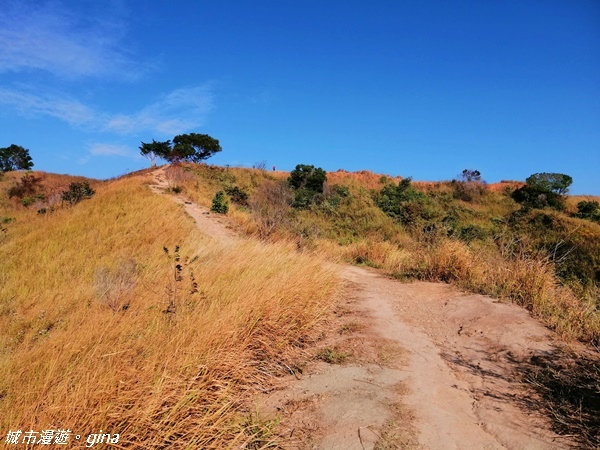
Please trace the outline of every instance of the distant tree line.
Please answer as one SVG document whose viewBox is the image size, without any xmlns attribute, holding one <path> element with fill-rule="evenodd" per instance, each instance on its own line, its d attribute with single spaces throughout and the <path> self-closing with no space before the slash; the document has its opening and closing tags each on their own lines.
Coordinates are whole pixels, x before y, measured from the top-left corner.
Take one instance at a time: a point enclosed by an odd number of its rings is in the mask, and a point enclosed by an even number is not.
<svg viewBox="0 0 600 450">
<path fill-rule="evenodd" d="M 431 198 L 420 190 L 412 186 L 410 177 L 402 180 L 398 185 L 388 184 L 379 192 L 375 193 L 375 203 L 389 216 L 406 225 L 427 223 L 436 220 L 435 209 Z M 509 193 L 510 197 L 522 206 L 523 211 L 549 208 L 564 212 L 566 208 L 566 196 L 573 181 L 571 176 L 560 173 L 549 173 L 543 172 L 533 174 L 528 177 L 524 185 Z M 468 202 L 477 201 L 488 193 L 487 185 L 478 170 L 466 169 L 451 183 L 454 198 Z M 574 217 L 594 221 L 600 223 L 600 202 L 593 200 L 585 200 L 577 203 L 577 212 L 570 214 Z M 444 219 L 447 224 L 451 222 L 452 217 L 448 216 Z"/>
</svg>

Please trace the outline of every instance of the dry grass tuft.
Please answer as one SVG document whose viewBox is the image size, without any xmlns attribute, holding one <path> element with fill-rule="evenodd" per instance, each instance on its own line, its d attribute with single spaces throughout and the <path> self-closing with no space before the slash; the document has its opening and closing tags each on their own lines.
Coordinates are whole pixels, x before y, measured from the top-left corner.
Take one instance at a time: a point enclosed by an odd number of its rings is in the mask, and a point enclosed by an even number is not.
<svg viewBox="0 0 600 450">
<path fill-rule="evenodd" d="M 410 259 L 410 253 L 389 242 L 362 240 L 342 247 L 338 247 L 337 251 L 344 260 L 350 261 L 356 264 L 363 264 L 373 267 L 384 268 L 388 270 L 399 271 L 406 265 L 408 257 Z"/>
</svg>

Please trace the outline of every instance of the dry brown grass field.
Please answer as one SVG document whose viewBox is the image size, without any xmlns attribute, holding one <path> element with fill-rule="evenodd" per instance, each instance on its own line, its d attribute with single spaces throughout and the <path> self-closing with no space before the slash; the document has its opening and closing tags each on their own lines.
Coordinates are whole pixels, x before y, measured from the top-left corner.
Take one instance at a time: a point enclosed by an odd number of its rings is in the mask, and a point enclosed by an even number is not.
<svg viewBox="0 0 600 450">
<path fill-rule="evenodd" d="M 271 378 L 302 357 L 305 346 L 314 338 L 337 290 L 337 276 L 317 258 L 297 254 L 290 246 L 249 241 L 227 246 L 202 234 L 182 208 L 165 197 L 152 194 L 141 175 L 95 184 L 97 192 L 92 198 L 42 215 L 6 200 L 0 205 L 0 216 L 14 219 L 6 224 L 0 243 L 0 430 L 68 429 L 78 434 L 119 433 L 122 448 L 236 448 L 270 440 L 268 424 L 255 424 L 249 399 L 254 391 L 267 389 Z M 12 182 L 10 173 L 2 182 L 3 189 Z"/>
</svg>

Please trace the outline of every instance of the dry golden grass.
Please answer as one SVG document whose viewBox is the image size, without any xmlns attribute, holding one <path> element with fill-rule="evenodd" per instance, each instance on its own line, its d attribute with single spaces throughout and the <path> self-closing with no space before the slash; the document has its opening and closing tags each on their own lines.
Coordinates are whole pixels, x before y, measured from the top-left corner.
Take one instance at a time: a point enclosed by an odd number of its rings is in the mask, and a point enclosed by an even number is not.
<svg viewBox="0 0 600 450">
<path fill-rule="evenodd" d="M 402 271 L 409 263 L 412 253 L 407 248 L 400 245 L 395 245 L 387 241 L 363 240 L 355 242 L 342 246 L 327 240 L 319 240 L 315 246 L 319 251 L 338 261 L 345 261 L 356 264 L 364 264 L 372 267 L 383 268 L 389 271 L 396 272 Z"/>
<path fill-rule="evenodd" d="M 351 187 L 355 186 L 359 186 L 365 189 L 380 189 L 387 183 L 393 183 L 397 184 L 403 178 L 398 176 L 394 177 L 388 175 L 376 174 L 366 170 L 355 172 L 350 172 L 343 170 L 337 170 L 339 171 L 327 173 L 327 179 L 329 184 L 339 184 Z"/>
<path fill-rule="evenodd" d="M 521 181 L 503 180 L 497 183 L 492 183 L 488 184 L 489 189 L 494 192 L 498 192 L 500 193 L 507 192 L 511 192 L 525 185 L 525 182 Z"/>
<path fill-rule="evenodd" d="M 259 447 L 269 441 L 268 429 L 252 422 L 246 401 L 254 391 L 268 388 L 270 378 L 282 372 L 313 337 L 337 289 L 337 275 L 315 258 L 296 254 L 289 247 L 246 241 L 227 247 L 202 234 L 180 206 L 152 193 L 136 176 L 99 185 L 95 196 L 71 208 L 40 216 L 21 210 L 0 244 L 0 330 L 0 430 L 67 428 L 78 434 L 120 433 L 119 445 L 129 448 L 239 448 L 252 441 Z M 175 262 L 175 246 L 180 246 L 180 260 Z"/>
</svg>

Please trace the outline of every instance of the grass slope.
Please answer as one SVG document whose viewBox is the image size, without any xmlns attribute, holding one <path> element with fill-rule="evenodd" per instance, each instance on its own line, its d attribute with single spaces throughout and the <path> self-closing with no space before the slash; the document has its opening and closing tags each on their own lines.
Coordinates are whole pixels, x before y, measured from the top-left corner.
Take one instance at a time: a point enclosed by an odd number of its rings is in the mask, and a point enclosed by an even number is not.
<svg viewBox="0 0 600 450">
<path fill-rule="evenodd" d="M 96 185 L 97 195 L 70 208 L 60 208 L 42 215 L 5 199 L 0 208 L 0 216 L 17 219 L 6 224 L 0 246 L 0 430 L 69 428 L 75 433 L 119 433 L 121 446 L 139 448 L 229 448 L 268 440 L 268 429 L 253 424 L 246 400 L 257 389 L 265 389 L 271 377 L 286 370 L 314 336 L 337 289 L 337 276 L 316 258 L 296 254 L 289 246 L 249 241 L 227 247 L 202 234 L 180 206 L 163 197 L 151 193 L 139 175 Z"/>
</svg>

